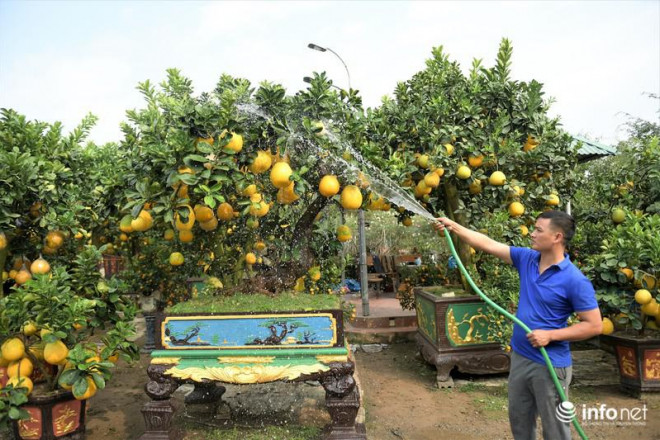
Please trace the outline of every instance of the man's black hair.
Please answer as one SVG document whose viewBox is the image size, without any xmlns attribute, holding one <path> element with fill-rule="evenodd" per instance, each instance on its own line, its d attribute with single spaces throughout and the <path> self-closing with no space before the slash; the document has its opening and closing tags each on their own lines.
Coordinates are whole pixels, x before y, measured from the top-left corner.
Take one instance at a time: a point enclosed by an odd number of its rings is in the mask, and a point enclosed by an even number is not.
<svg viewBox="0 0 660 440">
<path fill-rule="evenodd" d="M 541 213 L 536 219 L 550 219 L 550 225 L 555 229 L 562 231 L 564 236 L 564 246 L 567 247 L 575 233 L 575 222 L 572 216 L 562 211 L 555 210 L 551 210 Z"/>
</svg>

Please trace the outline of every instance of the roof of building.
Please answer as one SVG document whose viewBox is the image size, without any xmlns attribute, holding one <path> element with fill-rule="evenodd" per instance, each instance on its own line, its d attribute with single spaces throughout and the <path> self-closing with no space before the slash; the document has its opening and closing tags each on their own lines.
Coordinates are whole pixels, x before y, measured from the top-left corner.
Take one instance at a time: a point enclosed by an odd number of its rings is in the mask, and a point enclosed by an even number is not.
<svg viewBox="0 0 660 440">
<path fill-rule="evenodd" d="M 573 136 L 574 141 L 574 145 L 581 141 L 582 145 L 578 151 L 579 162 L 584 162 L 606 156 L 616 155 L 617 151 L 615 147 L 607 145 L 594 141 L 578 136 Z"/>
</svg>

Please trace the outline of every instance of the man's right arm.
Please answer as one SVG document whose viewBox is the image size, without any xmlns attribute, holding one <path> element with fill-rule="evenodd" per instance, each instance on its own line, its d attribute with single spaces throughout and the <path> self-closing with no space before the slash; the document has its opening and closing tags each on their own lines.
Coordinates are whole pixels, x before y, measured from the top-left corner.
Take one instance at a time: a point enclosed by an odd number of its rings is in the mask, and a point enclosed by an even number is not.
<svg viewBox="0 0 660 440">
<path fill-rule="evenodd" d="M 446 228 L 451 232 L 455 233 L 460 239 L 475 249 L 492 255 L 500 259 L 509 264 L 513 264 L 510 253 L 510 247 L 503 243 L 498 242 L 483 234 L 469 229 L 449 219 L 444 218 L 438 218 L 435 226 L 440 232 Z"/>
</svg>

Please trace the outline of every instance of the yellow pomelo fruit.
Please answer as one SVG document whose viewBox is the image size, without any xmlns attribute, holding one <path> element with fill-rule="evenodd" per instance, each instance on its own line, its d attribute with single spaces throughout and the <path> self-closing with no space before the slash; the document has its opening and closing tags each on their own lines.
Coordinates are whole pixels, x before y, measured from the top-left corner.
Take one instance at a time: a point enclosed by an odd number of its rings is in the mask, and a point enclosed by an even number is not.
<svg viewBox="0 0 660 440">
<path fill-rule="evenodd" d="M 344 209 L 351 210 L 359 209 L 362 204 L 363 198 L 359 188 L 354 185 L 348 185 L 342 190 L 340 198 L 340 203 Z"/>
<path fill-rule="evenodd" d="M 133 232 L 132 223 L 132 216 L 130 215 L 126 215 L 121 219 L 119 228 L 120 230 L 121 231 L 125 233 L 129 233 Z"/>
<path fill-rule="evenodd" d="M 25 283 L 32 278 L 32 276 L 25 266 L 22 269 L 17 272 L 14 278 L 16 284 L 21 285 Z"/>
<path fill-rule="evenodd" d="M 460 179 L 464 180 L 468 179 L 471 175 L 471 170 L 468 166 L 462 165 L 460 166 L 459 166 L 456 172 L 456 176 Z"/>
<path fill-rule="evenodd" d="M 439 177 L 437 173 L 434 172 L 430 172 L 425 175 L 424 180 L 425 185 L 430 188 L 435 188 L 439 186 L 440 182 L 440 175 Z"/>
<path fill-rule="evenodd" d="M 202 230 L 207 231 L 212 231 L 216 229 L 218 225 L 218 220 L 214 217 L 212 217 L 210 221 L 204 222 L 200 222 L 199 225 Z"/>
<path fill-rule="evenodd" d="M 7 376 L 12 377 L 21 376 L 28 377 L 32 374 L 33 370 L 33 365 L 29 358 L 25 357 L 17 361 L 11 362 L 7 368 Z"/>
<path fill-rule="evenodd" d="M 27 388 L 27 393 L 28 395 L 32 392 L 33 388 L 33 384 L 32 380 L 28 377 L 20 376 L 16 376 L 8 378 L 7 385 L 11 385 L 15 388 Z"/>
<path fill-rule="evenodd" d="M 28 322 L 23 326 L 22 330 L 24 334 L 24 335 L 29 336 L 36 334 L 37 330 L 37 329 L 36 325 L 32 322 Z"/>
<path fill-rule="evenodd" d="M 97 387 L 94 381 L 91 377 L 85 377 L 88 386 L 87 389 L 84 394 L 80 395 L 76 395 L 75 391 L 74 394 L 74 398 L 78 400 L 84 400 L 88 399 L 92 397 L 96 394 L 97 390 Z"/>
<path fill-rule="evenodd" d="M 607 335 L 611 334 L 614 330 L 614 325 L 612 321 L 609 318 L 605 317 L 602 321 L 602 334 Z"/>
<path fill-rule="evenodd" d="M 350 241 L 352 237 L 352 234 L 350 229 L 349 226 L 345 225 L 340 225 L 337 229 L 336 234 L 337 232 L 337 237 L 338 241 L 343 242 Z"/>
<path fill-rule="evenodd" d="M 181 221 L 180 217 L 178 212 L 175 213 L 175 228 L 180 231 L 186 230 L 189 231 L 193 228 L 195 221 L 195 215 L 193 209 L 188 205 L 183 205 L 184 208 L 188 209 L 188 218 L 185 223 Z"/>
<path fill-rule="evenodd" d="M 658 304 L 655 299 L 651 299 L 649 302 L 642 306 L 641 305 L 641 310 L 644 314 L 654 316 L 656 316 L 660 310 L 660 306 Z"/>
<path fill-rule="evenodd" d="M 321 274 L 320 267 L 316 266 L 312 266 L 308 271 L 308 275 L 312 281 L 316 281 L 320 280 L 321 276 Z"/>
<path fill-rule="evenodd" d="M 174 252 L 170 254 L 169 261 L 170 265 L 175 266 L 179 266 L 183 264 L 184 262 L 184 256 L 179 252 Z"/>
<path fill-rule="evenodd" d="M 167 229 L 164 233 L 164 239 L 167 241 L 171 241 L 174 239 L 175 235 L 175 231 L 172 229 Z"/>
<path fill-rule="evenodd" d="M 412 218 L 408 217 L 406 217 L 402 220 L 402 224 L 407 227 L 408 227 L 412 226 L 413 222 Z"/>
<path fill-rule="evenodd" d="M 228 221 L 233 219 L 234 217 L 233 208 L 230 203 L 225 202 L 221 204 L 220 204 L 218 208 L 216 213 L 219 219 L 224 221 Z"/>
<path fill-rule="evenodd" d="M 242 150 L 243 146 L 243 139 L 242 135 L 232 132 L 231 134 L 231 138 L 229 142 L 229 143 L 224 147 L 238 153 Z M 223 137 L 226 132 L 221 135 L 221 137 Z"/>
<path fill-rule="evenodd" d="M 250 265 L 252 265 L 256 263 L 257 262 L 257 258 L 255 254 L 251 252 L 245 255 L 245 262 Z"/>
<path fill-rule="evenodd" d="M 528 235 L 529 231 L 527 226 L 525 225 L 520 225 L 520 228 L 521 234 L 523 237 Z"/>
<path fill-rule="evenodd" d="M 262 201 L 258 203 L 254 203 L 250 206 L 249 213 L 254 216 L 258 217 L 262 217 L 266 215 L 269 211 L 270 207 L 270 205 L 264 201 Z"/>
<path fill-rule="evenodd" d="M 483 163 L 484 157 L 485 156 L 481 155 L 476 156 L 472 155 L 468 157 L 468 162 L 469 166 L 473 168 L 477 168 L 481 166 Z"/>
<path fill-rule="evenodd" d="M 258 219 L 253 217 L 250 217 L 246 222 L 246 226 L 250 229 L 256 229 L 258 228 L 260 224 Z"/>
<path fill-rule="evenodd" d="M 204 205 L 197 204 L 199 205 L 195 205 L 194 210 L 196 220 L 202 223 L 209 221 L 214 217 L 214 213 L 212 209 Z"/>
<path fill-rule="evenodd" d="M 258 251 L 262 251 L 266 248 L 266 244 L 262 241 L 257 241 L 254 245 L 254 249 Z"/>
<path fill-rule="evenodd" d="M 446 148 L 447 155 L 452 155 L 454 151 L 454 147 L 452 144 L 448 143 L 446 143 L 445 145 L 444 143 L 445 150 Z"/>
<path fill-rule="evenodd" d="M 129 240 L 129 236 L 127 234 L 123 233 L 122 232 L 119 236 L 120 241 L 125 242 Z"/>
<path fill-rule="evenodd" d="M 468 191 L 470 194 L 475 195 L 481 193 L 482 189 L 481 181 L 477 179 L 476 179 L 469 184 Z"/>
<path fill-rule="evenodd" d="M 441 177 L 443 176 L 445 171 L 444 168 L 440 167 L 433 170 L 433 172 L 437 174 L 440 178 Z"/>
<path fill-rule="evenodd" d="M 622 208 L 617 208 L 612 211 L 611 219 L 612 218 L 613 223 L 619 224 L 625 221 L 625 212 Z"/>
<path fill-rule="evenodd" d="M 629 268 L 625 267 L 626 268 L 621 268 L 619 271 L 625 275 L 628 280 L 632 280 L 634 276 L 633 270 Z"/>
<path fill-rule="evenodd" d="M 417 163 L 420 168 L 424 168 L 425 169 L 429 167 L 429 156 L 424 154 L 423 154 L 417 157 Z"/>
<path fill-rule="evenodd" d="M 139 218 L 141 218 L 147 222 L 147 229 L 151 228 L 153 225 L 153 219 L 151 215 L 147 210 L 143 209 L 138 215 Z"/>
<path fill-rule="evenodd" d="M 44 360 L 48 363 L 52 365 L 57 365 L 64 361 L 68 354 L 68 349 L 64 343 L 60 340 L 51 343 L 47 343 L 44 348 Z"/>
<path fill-rule="evenodd" d="M 131 221 L 131 228 L 135 231 L 141 232 L 145 231 L 149 228 L 149 224 L 148 221 L 141 217 L 137 217 Z"/>
<path fill-rule="evenodd" d="M 287 205 L 297 201 L 300 197 L 296 194 L 294 190 L 295 186 L 294 182 L 290 182 L 290 183 L 287 187 L 278 189 L 276 200 L 277 199 L 278 203 Z"/>
<path fill-rule="evenodd" d="M 179 240 L 184 243 L 189 243 L 193 241 L 194 237 L 194 235 L 192 231 L 188 230 L 183 230 L 179 231 Z"/>
<path fill-rule="evenodd" d="M 1 346 L 0 351 L 5 361 L 11 362 L 19 360 L 24 357 L 25 351 L 25 346 L 22 340 L 18 338 L 10 338 L 5 341 Z"/>
<path fill-rule="evenodd" d="M 548 198 L 545 203 L 546 205 L 551 206 L 558 206 L 560 202 L 560 201 L 559 197 L 555 194 L 550 194 L 548 197 Z"/>
<path fill-rule="evenodd" d="M 256 184 L 249 184 L 241 193 L 243 196 L 250 197 L 254 194 L 257 193 L 257 188 Z"/>
<path fill-rule="evenodd" d="M 645 305 L 649 303 L 653 300 L 653 298 L 651 294 L 648 290 L 644 289 L 641 289 L 637 290 L 634 297 L 636 302 L 641 305 Z"/>
<path fill-rule="evenodd" d="M 518 217 L 525 213 L 525 208 L 523 204 L 519 202 L 513 202 L 509 205 L 508 209 L 509 215 L 512 217 Z"/>
<path fill-rule="evenodd" d="M 290 183 L 290 178 L 293 172 L 291 168 L 288 163 L 282 161 L 274 164 L 272 167 L 270 174 L 270 180 L 273 185 L 277 188 L 286 188 Z"/>
<path fill-rule="evenodd" d="M 45 274 L 49 272 L 51 268 L 49 263 L 44 259 L 41 256 L 33 262 L 30 267 L 30 270 L 32 274 Z"/>
<path fill-rule="evenodd" d="M 489 180 L 489 184 L 495 186 L 503 186 L 506 181 L 506 177 L 504 173 L 500 171 L 496 171 L 491 174 L 491 175 L 488 180 Z"/>
<path fill-rule="evenodd" d="M 319 184 L 319 193 L 325 197 L 331 197 L 335 195 L 339 192 L 340 187 L 340 183 L 335 175 L 326 175 L 322 177 L 322 178 Z"/>
<path fill-rule="evenodd" d="M 46 243 L 49 247 L 57 249 L 57 248 L 61 247 L 64 241 L 64 234 L 60 231 L 51 231 L 47 234 L 46 239 Z"/>
<path fill-rule="evenodd" d="M 7 247 L 8 241 L 5 234 L 3 234 L 5 233 L 0 231 L 0 251 L 3 250 Z"/>
<path fill-rule="evenodd" d="M 251 171 L 256 174 L 260 174 L 266 171 L 271 168 L 272 162 L 272 158 L 269 152 L 263 151 L 258 151 L 256 157 L 253 161 L 250 167 Z"/>
</svg>

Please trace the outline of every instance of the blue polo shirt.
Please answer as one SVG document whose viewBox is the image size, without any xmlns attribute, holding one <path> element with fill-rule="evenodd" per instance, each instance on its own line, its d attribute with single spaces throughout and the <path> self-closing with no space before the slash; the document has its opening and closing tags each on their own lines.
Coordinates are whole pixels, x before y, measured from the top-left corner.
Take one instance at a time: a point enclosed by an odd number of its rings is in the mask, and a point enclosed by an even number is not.
<svg viewBox="0 0 660 440">
<path fill-rule="evenodd" d="M 574 312 L 582 312 L 598 308 L 594 289 L 589 279 L 584 276 L 578 268 L 574 266 L 567 255 L 560 263 L 551 266 L 539 275 L 540 252 L 528 248 L 510 247 L 510 256 L 520 276 L 520 297 L 516 316 L 532 330 L 540 329 L 547 330 L 557 329 L 566 327 L 568 317 Z M 519 325 L 514 325 L 511 347 L 513 351 L 537 363 L 546 364 L 538 348 L 533 347 L 528 341 L 524 330 Z M 568 341 L 555 341 L 548 344 L 545 348 L 552 362 L 555 367 L 569 367 L 572 362 Z"/>
</svg>

